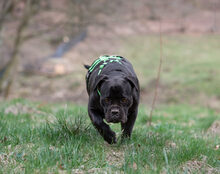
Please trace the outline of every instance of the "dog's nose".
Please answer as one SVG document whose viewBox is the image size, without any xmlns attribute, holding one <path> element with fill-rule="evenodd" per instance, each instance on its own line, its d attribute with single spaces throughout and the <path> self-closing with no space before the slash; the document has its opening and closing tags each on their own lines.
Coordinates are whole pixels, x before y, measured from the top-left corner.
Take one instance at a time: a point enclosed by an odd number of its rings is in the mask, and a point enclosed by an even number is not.
<svg viewBox="0 0 220 174">
<path fill-rule="evenodd" d="M 117 115 L 119 113 L 119 109 L 112 109 L 111 111 L 112 115 Z"/>
</svg>

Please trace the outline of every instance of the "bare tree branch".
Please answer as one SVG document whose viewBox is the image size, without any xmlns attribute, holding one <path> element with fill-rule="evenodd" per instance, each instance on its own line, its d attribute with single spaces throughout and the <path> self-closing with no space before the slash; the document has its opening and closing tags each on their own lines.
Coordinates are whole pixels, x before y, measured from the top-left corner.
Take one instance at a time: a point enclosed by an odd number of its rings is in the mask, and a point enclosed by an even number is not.
<svg viewBox="0 0 220 174">
<path fill-rule="evenodd" d="M 0 32 L 3 26 L 4 21 L 6 16 L 12 7 L 13 5 L 12 4 L 12 0 L 4 0 L 1 2 L 1 6 L 0 21 Z"/>
</svg>

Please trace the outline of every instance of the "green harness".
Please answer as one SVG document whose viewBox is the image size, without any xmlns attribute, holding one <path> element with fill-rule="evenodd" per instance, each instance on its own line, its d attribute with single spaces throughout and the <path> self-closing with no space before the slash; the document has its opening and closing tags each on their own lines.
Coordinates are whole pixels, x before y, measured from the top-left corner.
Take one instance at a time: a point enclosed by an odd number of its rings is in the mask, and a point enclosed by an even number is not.
<svg viewBox="0 0 220 174">
<path fill-rule="evenodd" d="M 95 61 L 94 62 L 89 69 L 89 72 L 90 74 L 99 63 L 104 62 L 99 66 L 99 70 L 98 75 L 100 74 L 105 65 L 107 65 L 109 63 L 116 62 L 121 64 L 120 60 L 123 58 L 120 56 L 110 55 L 112 56 L 106 55 L 102 56 L 101 56 Z"/>
<path fill-rule="evenodd" d="M 87 74 L 87 84 L 88 86 L 88 82 L 90 75 L 96 67 L 98 65 L 99 65 L 99 69 L 98 74 L 99 76 L 101 72 L 104 67 L 109 63 L 118 62 L 116 63 L 123 64 L 119 61 L 121 61 L 123 57 L 114 55 L 103 55 L 105 56 L 100 56 L 97 60 L 96 59 L 90 67 Z M 101 94 L 99 90 L 97 88 L 97 91 L 99 95 L 100 97 L 101 95 Z"/>
</svg>

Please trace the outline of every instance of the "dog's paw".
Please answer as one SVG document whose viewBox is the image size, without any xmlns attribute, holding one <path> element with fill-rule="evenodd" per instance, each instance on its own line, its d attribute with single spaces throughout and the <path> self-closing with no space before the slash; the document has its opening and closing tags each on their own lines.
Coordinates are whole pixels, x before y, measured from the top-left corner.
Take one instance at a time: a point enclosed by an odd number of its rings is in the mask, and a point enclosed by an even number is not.
<svg viewBox="0 0 220 174">
<path fill-rule="evenodd" d="M 120 143 L 124 144 L 125 143 L 129 142 L 130 138 L 130 136 L 124 135 L 122 135 L 120 141 Z"/>
<path fill-rule="evenodd" d="M 106 140 L 109 144 L 113 144 L 117 143 L 116 139 L 116 135 L 115 132 L 112 131 L 110 132 L 104 136 L 105 142 Z"/>
</svg>

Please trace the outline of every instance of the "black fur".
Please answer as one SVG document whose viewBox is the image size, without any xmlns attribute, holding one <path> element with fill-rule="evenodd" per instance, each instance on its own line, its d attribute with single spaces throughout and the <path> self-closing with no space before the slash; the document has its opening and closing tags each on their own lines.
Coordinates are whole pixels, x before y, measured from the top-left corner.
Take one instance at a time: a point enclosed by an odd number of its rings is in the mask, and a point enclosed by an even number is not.
<svg viewBox="0 0 220 174">
<path fill-rule="evenodd" d="M 110 62 L 105 65 L 100 74 L 98 74 L 100 70 L 99 66 L 102 62 L 94 68 L 95 69 L 91 72 L 88 71 L 86 78 L 87 78 L 87 91 L 89 96 L 88 109 L 88 113 L 93 124 L 99 132 L 108 143 L 116 143 L 116 137 L 115 133 L 110 129 L 109 125 L 104 122 L 105 118 L 106 122 L 121 123 L 122 132 L 122 138 L 129 137 L 131 136 L 132 130 L 138 113 L 139 95 L 140 95 L 139 84 L 137 77 L 130 62 L 124 58 L 121 58 L 120 63 L 116 62 Z M 90 66 L 86 65 L 85 66 L 88 70 Z"/>
<path fill-rule="evenodd" d="M 84 65 L 85 68 L 88 69 L 91 67 L 88 65 Z"/>
</svg>

